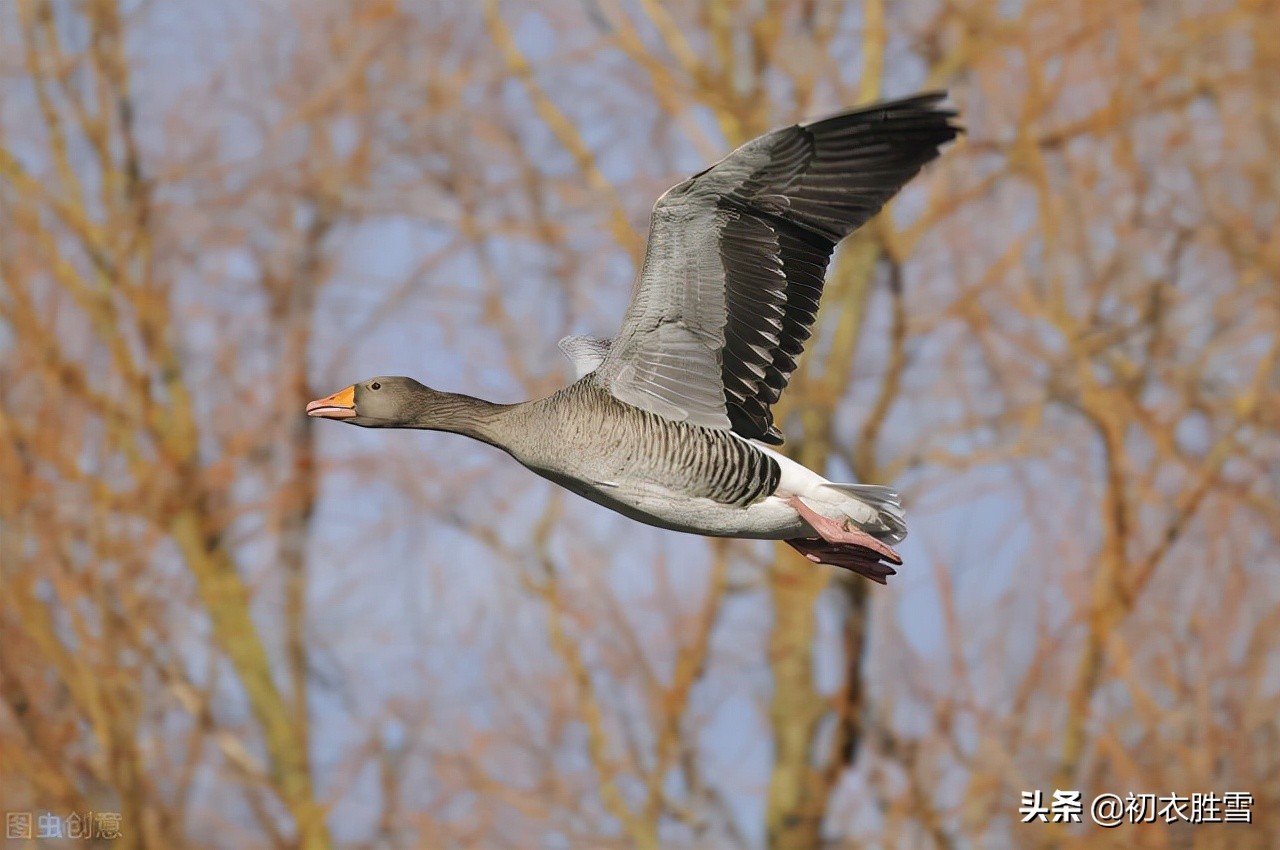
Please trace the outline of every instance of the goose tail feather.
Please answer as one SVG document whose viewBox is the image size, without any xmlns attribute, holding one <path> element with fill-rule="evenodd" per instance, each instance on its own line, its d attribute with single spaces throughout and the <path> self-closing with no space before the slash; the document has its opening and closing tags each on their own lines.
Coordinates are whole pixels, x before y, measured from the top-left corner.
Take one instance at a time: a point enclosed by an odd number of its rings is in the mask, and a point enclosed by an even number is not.
<svg viewBox="0 0 1280 850">
<path fill-rule="evenodd" d="M 880 540 L 892 544 L 900 543 L 907 535 L 906 519 L 899 493 L 892 488 L 880 485 L 856 484 L 846 484 L 826 482 L 821 486 L 840 495 L 839 505 L 847 517 L 868 533 Z"/>
</svg>

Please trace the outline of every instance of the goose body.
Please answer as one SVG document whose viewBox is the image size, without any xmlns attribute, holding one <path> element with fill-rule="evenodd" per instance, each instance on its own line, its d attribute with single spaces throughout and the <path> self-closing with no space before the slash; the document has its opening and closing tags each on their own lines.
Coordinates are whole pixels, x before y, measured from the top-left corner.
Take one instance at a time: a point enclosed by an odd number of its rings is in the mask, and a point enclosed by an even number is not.
<svg viewBox="0 0 1280 850">
<path fill-rule="evenodd" d="M 748 143 L 715 165 L 665 193 L 654 207 L 645 261 L 622 327 L 613 341 L 573 336 L 560 342 L 579 375 L 574 383 L 542 399 L 507 406 L 437 390 L 400 376 L 369 379 L 308 405 L 307 414 L 368 427 L 421 428 L 454 431 L 500 447 L 534 472 L 610 509 L 654 526 L 712 536 L 785 540 L 812 561 L 847 567 L 882 583 L 902 559 L 888 546 L 906 537 L 906 524 L 896 492 L 882 486 L 834 483 L 766 446 L 783 441 L 769 410 L 787 384 L 817 311 L 827 263 L 835 244 L 868 219 L 958 132 L 936 93 L 847 112 L 814 123 L 779 129 Z"/>
<path fill-rule="evenodd" d="M 636 520 L 668 529 L 717 536 L 777 539 L 804 530 L 796 513 L 775 496 L 781 477 L 780 463 L 762 449 L 728 431 L 671 420 L 619 401 L 590 375 L 545 399 L 518 406 L 508 415 L 538 423 L 538 429 L 516 427 L 502 446 L 526 467 L 574 492 Z"/>
</svg>

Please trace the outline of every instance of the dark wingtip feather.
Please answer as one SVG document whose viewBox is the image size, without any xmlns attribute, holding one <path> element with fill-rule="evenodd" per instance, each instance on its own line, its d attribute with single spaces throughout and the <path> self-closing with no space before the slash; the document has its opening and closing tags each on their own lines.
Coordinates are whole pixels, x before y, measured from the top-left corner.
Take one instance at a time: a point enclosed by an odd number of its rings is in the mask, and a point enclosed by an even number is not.
<svg viewBox="0 0 1280 850">
<path fill-rule="evenodd" d="M 935 90 L 893 100 L 871 103 L 802 123 L 798 126 L 811 133 L 837 132 L 847 126 L 872 124 L 880 122 L 892 122 L 904 126 L 912 122 L 913 117 L 921 122 L 915 129 L 921 134 L 921 140 L 936 146 L 946 144 L 965 132 L 964 127 L 954 121 L 959 116 L 954 108 L 937 106 L 949 95 L 945 90 Z"/>
<path fill-rule="evenodd" d="M 945 90 L 933 90 L 895 99 L 878 101 L 853 107 L 842 111 L 801 123 L 800 126 L 807 128 L 830 121 L 857 116 L 864 116 L 880 113 L 893 113 L 914 112 L 939 116 L 945 119 L 958 117 L 957 111 L 949 107 L 938 108 L 938 104 L 945 100 L 949 93 Z M 963 129 L 956 126 L 957 131 Z"/>
</svg>

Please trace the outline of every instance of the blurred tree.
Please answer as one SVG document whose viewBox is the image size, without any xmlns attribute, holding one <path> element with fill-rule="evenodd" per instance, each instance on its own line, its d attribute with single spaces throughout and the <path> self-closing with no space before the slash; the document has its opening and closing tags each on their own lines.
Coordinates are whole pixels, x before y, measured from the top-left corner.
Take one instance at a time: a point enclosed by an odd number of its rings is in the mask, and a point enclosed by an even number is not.
<svg viewBox="0 0 1280 850">
<path fill-rule="evenodd" d="M 273 4 L 24 0 L 0 7 L 0 628 L 0 810 L 121 812 L 125 847 L 374 847 L 1275 847 L 1280 828 L 1280 594 L 1274 581 L 1280 523 L 1280 180 L 1270 156 L 1280 138 L 1280 6 L 1274 0 L 858 2 L 716 0 L 450 4 L 423 0 Z M 329 432 L 320 448 L 300 405 L 356 376 L 402 371 L 443 386 L 512 399 L 549 392 L 567 378 L 553 343 L 565 331 L 609 332 L 621 315 L 652 201 L 668 186 L 767 128 L 866 100 L 947 86 L 971 133 L 836 255 L 813 342 L 780 412 L 790 451 L 816 469 L 905 487 L 912 524 L 907 566 L 886 591 L 832 577 L 778 546 L 679 537 L 629 523 L 555 491 L 489 450 L 442 436 Z M 1018 822 L 1022 790 L 1159 793 L 1251 792 L 1253 825 L 1156 823 L 1115 828 Z"/>
</svg>

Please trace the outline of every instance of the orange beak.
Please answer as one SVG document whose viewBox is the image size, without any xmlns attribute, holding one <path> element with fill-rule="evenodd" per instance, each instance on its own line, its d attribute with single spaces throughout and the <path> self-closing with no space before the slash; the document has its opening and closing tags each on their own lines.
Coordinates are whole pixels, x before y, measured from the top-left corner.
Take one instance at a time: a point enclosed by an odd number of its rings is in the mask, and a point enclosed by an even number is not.
<svg viewBox="0 0 1280 850">
<path fill-rule="evenodd" d="M 354 384 L 327 397 L 312 401 L 306 405 L 307 416 L 334 419 L 345 419 L 357 417 L 355 406 L 355 389 Z"/>
</svg>

